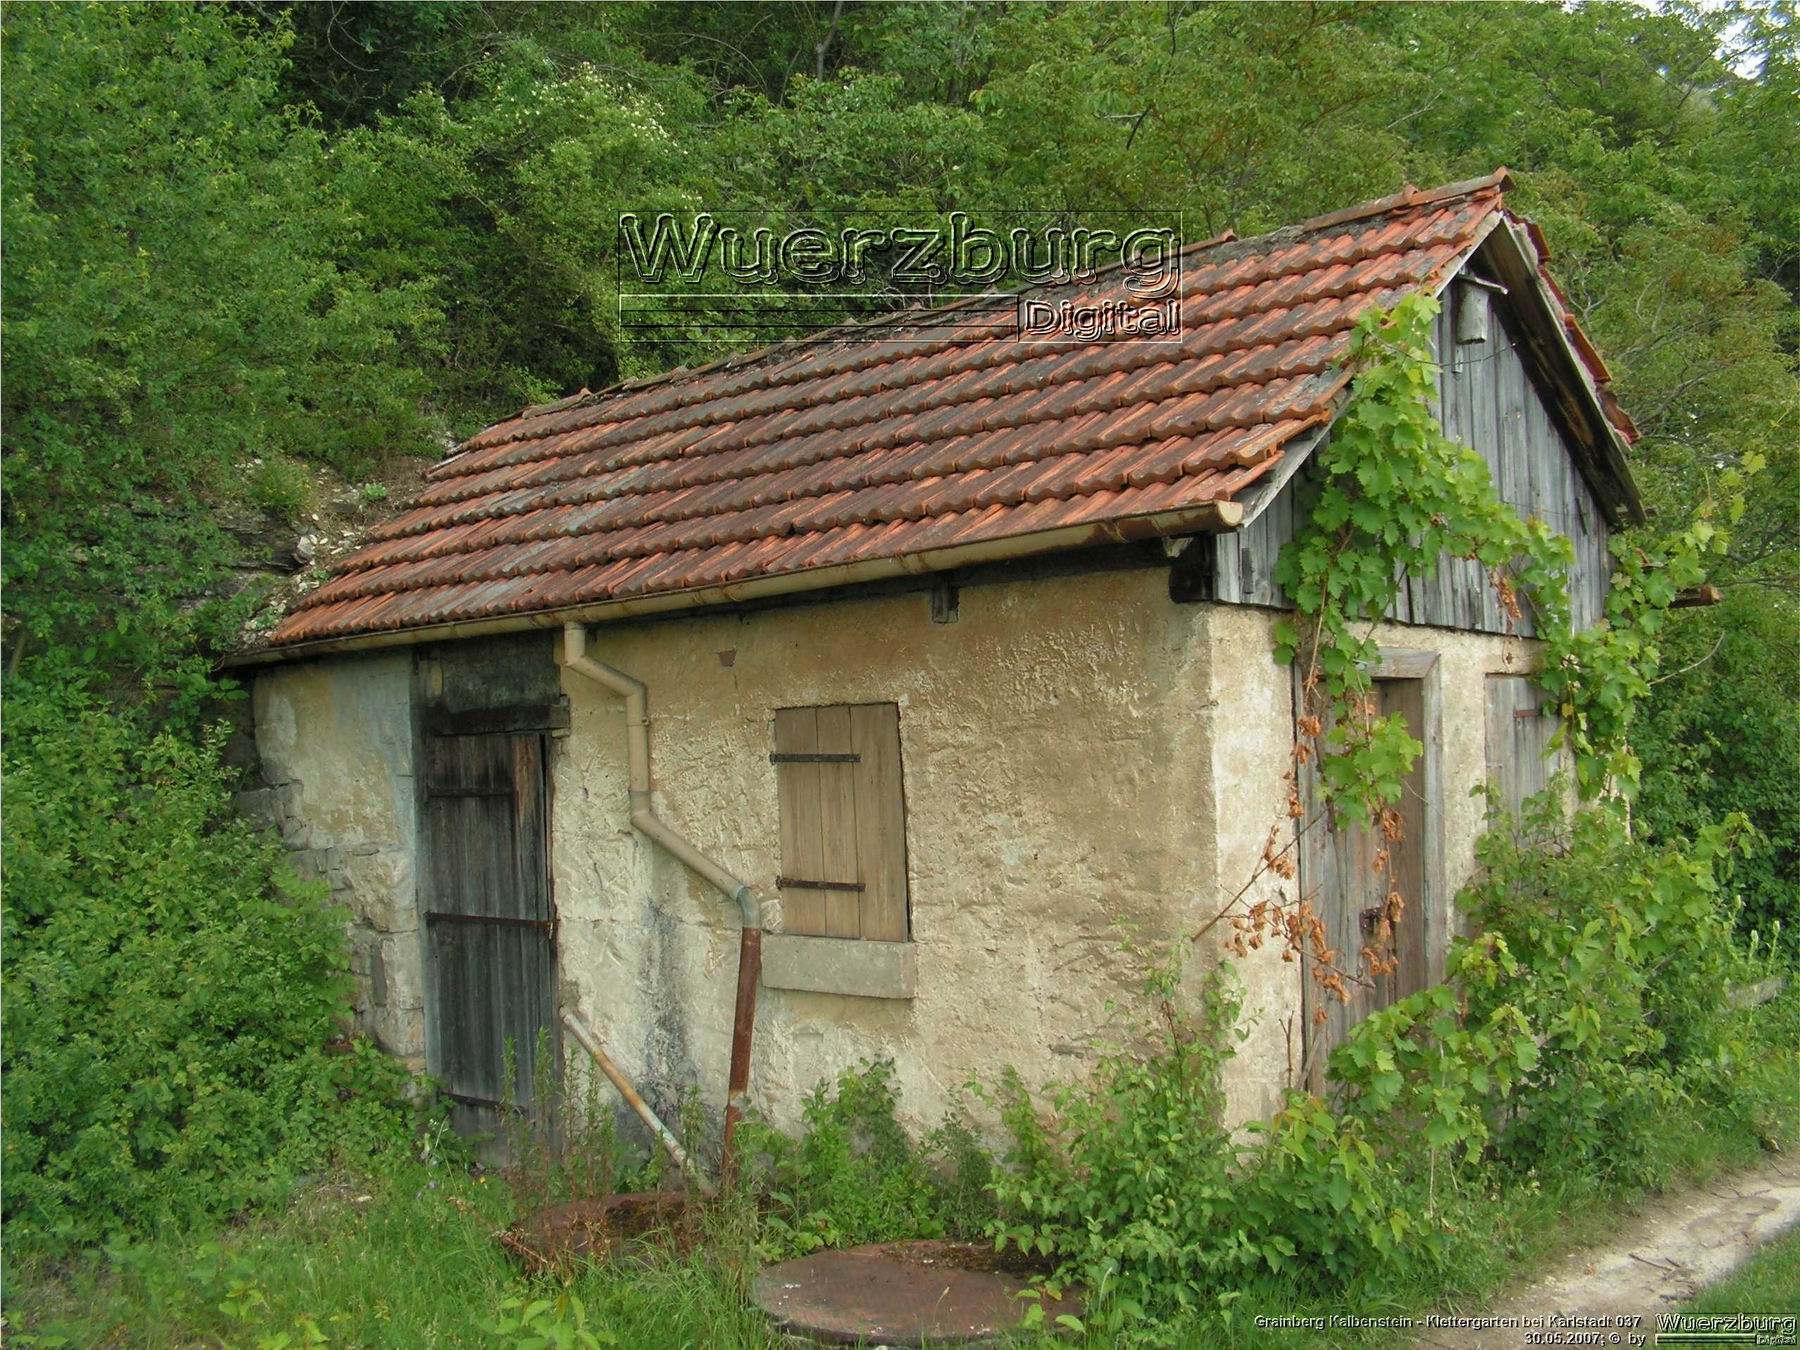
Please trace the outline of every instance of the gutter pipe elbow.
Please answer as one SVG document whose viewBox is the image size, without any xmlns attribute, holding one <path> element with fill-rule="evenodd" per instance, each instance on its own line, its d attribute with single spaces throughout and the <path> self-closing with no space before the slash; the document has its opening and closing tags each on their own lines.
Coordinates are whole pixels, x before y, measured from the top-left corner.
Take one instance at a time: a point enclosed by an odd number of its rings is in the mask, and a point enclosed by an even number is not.
<svg viewBox="0 0 1800 1350">
<path fill-rule="evenodd" d="M 646 684 L 586 655 L 586 631 L 580 623 L 569 623 L 563 628 L 564 640 L 558 655 L 559 664 L 619 695 L 624 701 L 628 756 L 629 816 L 631 826 L 696 873 L 738 907 L 742 920 L 721 1171 L 728 1184 L 734 1172 L 733 1135 L 747 1107 L 752 1038 L 761 965 L 762 915 L 760 905 L 749 886 L 707 855 L 657 814 L 652 798 Z M 600 1058 L 598 1048 L 583 1041 L 592 1054 Z"/>
</svg>

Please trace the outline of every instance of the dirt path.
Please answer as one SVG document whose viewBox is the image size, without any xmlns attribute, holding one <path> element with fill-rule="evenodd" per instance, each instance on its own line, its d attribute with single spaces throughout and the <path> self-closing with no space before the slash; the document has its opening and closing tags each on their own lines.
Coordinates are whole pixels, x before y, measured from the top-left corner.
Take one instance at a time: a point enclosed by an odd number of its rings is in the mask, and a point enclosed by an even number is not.
<svg viewBox="0 0 1800 1350">
<path fill-rule="evenodd" d="M 1781 1155 L 1752 1170 L 1719 1177 L 1701 1188 L 1651 1200 L 1624 1224 L 1615 1242 L 1571 1253 L 1560 1268 L 1503 1296 L 1485 1316 L 1512 1320 L 1510 1324 L 1480 1328 L 1424 1328 L 1416 1343 L 1431 1350 L 1515 1350 L 1528 1345 L 1557 1344 L 1544 1333 L 1562 1334 L 1564 1344 L 1652 1344 L 1657 1318 L 1724 1276 L 1766 1242 L 1800 1223 L 1800 1156 Z M 1545 1320 L 1557 1314 L 1613 1319 L 1607 1325 L 1556 1328 Z M 1790 1313 L 1790 1309 L 1744 1309 L 1748 1312 Z"/>
</svg>

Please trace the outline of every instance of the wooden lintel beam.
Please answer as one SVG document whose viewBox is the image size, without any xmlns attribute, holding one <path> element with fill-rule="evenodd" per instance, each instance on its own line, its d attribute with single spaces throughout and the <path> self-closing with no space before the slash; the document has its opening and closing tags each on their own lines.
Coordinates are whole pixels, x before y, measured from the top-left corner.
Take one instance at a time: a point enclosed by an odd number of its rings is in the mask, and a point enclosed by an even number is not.
<svg viewBox="0 0 1800 1350">
<path fill-rule="evenodd" d="M 1720 588 L 1711 584 L 1704 584 L 1699 586 L 1681 591 L 1670 604 L 1670 608 L 1704 607 L 1720 603 L 1724 597 Z"/>
</svg>

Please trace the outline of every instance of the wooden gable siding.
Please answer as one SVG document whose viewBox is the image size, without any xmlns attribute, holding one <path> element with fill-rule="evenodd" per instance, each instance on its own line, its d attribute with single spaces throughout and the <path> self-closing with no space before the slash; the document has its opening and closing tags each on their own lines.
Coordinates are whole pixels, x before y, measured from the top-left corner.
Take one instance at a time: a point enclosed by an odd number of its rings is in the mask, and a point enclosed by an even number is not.
<svg viewBox="0 0 1800 1350">
<path fill-rule="evenodd" d="M 1437 322 L 1434 340 L 1440 363 L 1438 414 L 1448 435 L 1482 453 L 1504 498 L 1526 515 L 1542 518 L 1571 540 L 1575 556 L 1570 578 L 1573 617 L 1578 627 L 1591 626 L 1603 613 L 1610 568 L 1608 526 L 1529 367 L 1519 354 L 1519 334 L 1504 314 L 1505 304 L 1477 286 L 1455 285 Z M 1305 469 L 1245 528 L 1196 544 L 1213 548 L 1209 598 L 1228 603 L 1288 608 L 1290 602 L 1274 580 L 1275 562 L 1296 527 L 1295 494 Z M 1517 626 L 1511 626 L 1481 566 L 1471 562 L 1446 559 L 1432 578 L 1411 577 L 1388 616 L 1400 622 L 1494 633 L 1533 632 L 1529 612 Z M 1457 304 L 1487 308 L 1486 336 L 1475 342 L 1455 342 Z"/>
</svg>

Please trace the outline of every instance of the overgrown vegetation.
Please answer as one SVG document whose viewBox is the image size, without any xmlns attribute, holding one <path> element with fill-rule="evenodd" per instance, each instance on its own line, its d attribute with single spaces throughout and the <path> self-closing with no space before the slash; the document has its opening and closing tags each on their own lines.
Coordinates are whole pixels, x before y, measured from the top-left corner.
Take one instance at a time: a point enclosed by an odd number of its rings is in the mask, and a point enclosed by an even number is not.
<svg viewBox="0 0 1800 1350">
<path fill-rule="evenodd" d="M 1431 577 L 1448 558 L 1480 564 L 1513 625 L 1529 616 L 1536 641 L 1533 676 L 1558 717 L 1551 748 L 1566 748 L 1582 801 L 1613 792 L 1626 804 L 1637 795 L 1642 765 L 1628 740 L 1638 709 L 1660 667 L 1662 635 L 1677 595 L 1706 577 L 1706 562 L 1728 550 L 1729 534 L 1714 518 L 1733 525 L 1745 515 L 1745 481 L 1765 467 L 1754 452 L 1717 476 L 1723 507 L 1709 496 L 1683 525 L 1657 537 L 1617 538 L 1603 619 L 1582 629 L 1573 624 L 1569 590 L 1571 543 L 1544 520 L 1523 517 L 1501 498 L 1482 455 L 1448 438 L 1431 409 L 1437 380 L 1430 335 L 1439 304 L 1428 295 L 1412 295 L 1389 311 L 1370 310 L 1357 321 L 1346 360 L 1355 372 L 1348 398 L 1301 491 L 1301 523 L 1277 562 L 1276 576 L 1292 600 L 1296 617 L 1276 622 L 1276 657 L 1301 667 L 1293 765 L 1284 777 L 1286 806 L 1249 881 L 1225 901 L 1218 918 L 1231 917 L 1233 951 L 1270 938 L 1307 957 L 1310 975 L 1323 991 L 1349 1003 L 1353 987 L 1392 972 L 1398 931 L 1409 899 L 1391 873 L 1404 828 L 1398 807 L 1407 776 L 1424 749 L 1400 714 L 1380 716 L 1374 696 L 1378 628 L 1410 577 Z M 1373 866 L 1383 898 L 1376 923 L 1358 952 L 1335 950 L 1310 895 L 1254 899 L 1252 887 L 1266 873 L 1295 877 L 1294 849 L 1303 833 L 1350 825 L 1379 832 Z M 1309 773 L 1317 791 L 1303 792 L 1302 773 Z"/>
<path fill-rule="evenodd" d="M 75 688 L 10 699 L 5 743 L 7 840 L 4 856 L 5 1207 L 9 1250 L 60 1250 L 130 1233 L 191 1224 L 282 1197 L 296 1175 L 407 1148 L 415 1119 L 405 1069 L 363 1041 L 339 1039 L 348 982 L 342 915 L 326 905 L 322 886 L 296 880 L 279 845 L 233 817 L 215 735 L 194 742 L 169 732 L 154 733 Z"/>
<path fill-rule="evenodd" d="M 1082 1317 L 1045 1298 L 1043 1332 L 1065 1334 L 1073 1317 L 1082 1343 L 1272 1345 L 1282 1338 L 1250 1324 L 1255 1313 L 1405 1312 L 1490 1293 L 1525 1261 L 1545 1258 L 1583 1230 L 1588 1205 L 1628 1201 L 1645 1181 L 1697 1176 L 1800 1142 L 1800 992 L 1753 1011 L 1647 992 L 1645 1001 L 1704 1038 L 1651 1046 L 1616 1027 L 1575 1047 L 1580 1013 L 1623 968 L 1650 992 L 1675 960 L 1592 961 L 1571 976 L 1550 957 L 1562 938 L 1524 934 L 1508 945 L 1518 957 L 1495 975 L 1489 938 L 1470 939 L 1451 984 L 1458 1030 L 1420 1025 L 1409 1013 L 1367 1023 L 1339 1056 L 1351 1101 L 1340 1109 L 1298 1094 L 1266 1129 L 1239 1136 L 1223 1128 L 1218 1074 L 1229 1058 L 1238 1014 L 1227 971 L 1208 985 L 1196 1016 L 1180 1014 L 1170 973 L 1157 977 L 1163 1018 L 1147 1040 L 1106 1057 L 1095 1080 L 1033 1097 L 1016 1079 L 995 1087 L 1011 1145 L 994 1157 L 953 1128 L 937 1147 L 906 1144 L 887 1066 L 867 1065 L 815 1090 L 797 1138 L 758 1128 L 746 1186 L 705 1219 L 699 1247 L 650 1241 L 625 1261 L 575 1264 L 527 1278 L 496 1235 L 546 1198 L 597 1197 L 655 1179 L 603 1126 L 563 1152 L 521 1150 L 519 1166 L 497 1175 L 432 1156 L 388 1156 L 366 1171 L 328 1173 L 298 1188 L 279 1212 L 219 1236 L 173 1234 L 90 1249 L 57 1278 L 13 1279 L 8 1338 L 22 1345 L 92 1344 L 111 1337 L 154 1348 L 208 1339 L 265 1346 L 466 1343 L 774 1348 L 778 1338 L 745 1304 L 745 1281 L 758 1260 L 817 1247 L 982 1228 L 1061 1267 L 1050 1289 L 1085 1284 Z M 1562 822 L 1543 812 L 1531 824 L 1549 855 L 1496 833 L 1479 908 L 1503 926 L 1571 880 L 1607 884 L 1629 914 L 1644 920 L 1673 859 L 1648 845 L 1622 843 L 1603 817 Z M 1584 1075 L 1665 1077 L 1677 1087 L 1655 1120 L 1628 1109 L 1585 1118 L 1566 1138 L 1524 1126 Z M 1532 1067 L 1510 1037 L 1494 1056 L 1454 1039 L 1509 995 L 1551 1028 Z M 1729 922 L 1707 881 L 1725 877 L 1723 858 L 1703 874 L 1682 867 L 1681 903 L 1663 938 L 1708 941 Z M 1440 1107 L 1456 1062 L 1463 1094 L 1488 1132 L 1416 1147 L 1421 1116 Z M 555 1109 L 581 1119 L 585 1087 Z M 898 1173 L 931 1198 L 921 1205 L 894 1184 Z M 1508 1085 L 1479 1071 L 1503 1058 Z M 1346 1340 L 1384 1344 L 1377 1331 Z"/>
<path fill-rule="evenodd" d="M 1800 635 L 1788 623 L 1779 597 L 1770 598 L 1759 586 L 1729 590 L 1724 603 L 1672 625 L 1664 640 L 1664 673 L 1652 680 L 1633 734 L 1633 746 L 1646 767 L 1633 821 L 1652 838 L 1668 841 L 1692 836 L 1708 823 L 1741 812 L 1754 828 L 1737 873 L 1744 904 L 1739 927 L 1769 941 L 1778 923 L 1785 930 L 1791 960 L 1800 931 L 1800 751 L 1800 701 L 1793 697 L 1794 686 L 1771 683 L 1765 672 L 1800 670 Z"/>
<path fill-rule="evenodd" d="M 1455 1271 L 1492 1267 L 1491 1235 L 1536 1194 L 1616 1197 L 1666 1183 L 1710 1160 L 1792 1147 L 1800 1097 L 1799 997 L 1753 1013 L 1731 1008 L 1727 991 L 1767 971 L 1733 935 L 1732 871 L 1748 839 L 1741 818 L 1708 829 L 1687 849 L 1629 840 L 1617 812 L 1591 806 L 1566 819 L 1548 793 L 1520 826 L 1502 818 L 1482 842 L 1482 872 L 1457 900 L 1472 935 L 1453 942 L 1447 981 L 1370 1015 L 1332 1056 L 1328 1098 L 1293 1091 L 1272 1121 L 1235 1133 L 1226 1127 L 1220 1081 L 1238 1019 L 1228 964 L 1207 979 L 1197 1014 L 1182 1014 L 1175 963 L 1153 981 L 1161 1018 L 1140 1043 L 1109 1054 L 1091 1082 L 1064 1084 L 1035 1099 L 1013 1080 L 1001 1095 L 1013 1146 L 994 1188 L 1006 1214 L 995 1228 L 1001 1241 L 1054 1258 L 1057 1283 L 1089 1289 L 1088 1328 L 1168 1343 L 1299 1296 L 1367 1309 L 1416 1306 L 1422 1289 L 1456 1288 Z"/>
<path fill-rule="evenodd" d="M 1289 1297 L 1338 1289 L 1379 1265 L 1405 1233 L 1404 1219 L 1386 1203 L 1392 1169 L 1372 1153 L 1355 1121 L 1339 1120 L 1316 1099 L 1298 1097 L 1271 1123 L 1260 1146 L 1243 1144 L 1226 1122 L 1220 1070 L 1233 1054 L 1240 1013 L 1228 966 L 1207 982 L 1197 1015 L 1182 1014 L 1176 965 L 1152 978 L 1160 1020 L 1146 1046 L 1121 1049 L 1106 1056 L 1091 1081 L 1058 1085 L 1039 1106 L 1015 1075 L 1002 1085 L 1003 1120 L 1013 1140 L 1008 1167 L 997 1176 L 996 1194 L 1008 1218 L 995 1229 L 998 1241 L 1055 1259 L 1058 1285 L 1079 1284 L 1089 1291 L 1088 1325 L 1113 1332 L 1228 1310 L 1239 1297 L 1280 1289 Z"/>
<path fill-rule="evenodd" d="M 1432 577 L 1444 558 L 1466 558 L 1482 564 L 1515 624 L 1529 610 L 1534 636 L 1543 645 L 1534 674 L 1560 718 L 1555 744 L 1569 748 L 1577 786 L 1584 801 L 1611 790 L 1635 796 L 1642 767 L 1629 742 L 1635 712 L 1660 667 L 1662 630 L 1677 594 L 1705 579 L 1708 560 L 1727 551 L 1730 536 L 1713 518 L 1742 519 L 1745 481 L 1766 466 L 1754 452 L 1719 474 L 1714 491 L 1678 528 L 1659 535 L 1616 539 L 1604 621 L 1578 631 L 1572 623 L 1568 586 L 1571 544 L 1545 520 L 1523 518 L 1502 499 L 1480 454 L 1448 438 L 1430 409 L 1437 384 L 1430 327 L 1439 305 L 1419 293 L 1402 300 L 1391 312 L 1369 311 L 1359 320 L 1347 361 L 1357 372 L 1348 402 L 1318 456 L 1305 524 L 1277 561 L 1277 578 L 1294 600 L 1299 617 L 1277 625 L 1279 658 L 1305 661 L 1303 721 L 1317 762 L 1322 793 L 1337 807 L 1371 819 L 1392 807 L 1421 748 L 1399 716 L 1376 717 L 1370 707 L 1375 628 L 1410 576 Z"/>
<path fill-rule="evenodd" d="M 992 1163 L 967 1121 L 953 1116 L 915 1145 L 896 1118 L 898 1102 L 891 1061 L 877 1061 L 842 1073 L 834 1084 L 821 1083 L 806 1097 L 801 1135 L 793 1139 L 757 1120 L 746 1125 L 741 1146 L 750 1161 L 746 1185 L 763 1214 L 758 1248 L 770 1259 L 779 1260 L 823 1248 L 918 1237 L 975 1237 L 984 1234 L 992 1209 L 987 1193 Z"/>
<path fill-rule="evenodd" d="M 173 1235 L 90 1250 L 59 1278 L 13 1279 L 7 1310 L 9 1343 L 49 1347 L 123 1343 L 155 1349 L 207 1344 L 258 1347 L 484 1345 L 584 1346 L 575 1331 L 582 1326 L 600 1344 L 627 1347 L 678 1345 L 775 1350 L 779 1340 L 743 1301 L 741 1285 L 705 1250 L 687 1256 L 653 1249 L 628 1266 L 580 1265 L 566 1278 L 528 1279 L 494 1235 L 517 1215 L 505 1188 L 489 1175 L 401 1160 L 371 1173 L 329 1173 L 299 1190 L 282 1210 L 218 1237 Z"/>
</svg>

